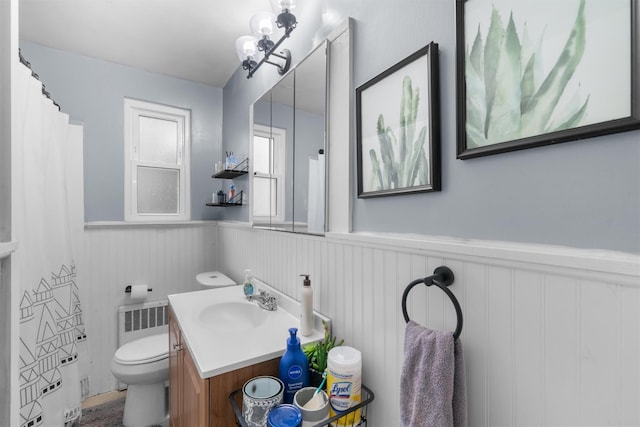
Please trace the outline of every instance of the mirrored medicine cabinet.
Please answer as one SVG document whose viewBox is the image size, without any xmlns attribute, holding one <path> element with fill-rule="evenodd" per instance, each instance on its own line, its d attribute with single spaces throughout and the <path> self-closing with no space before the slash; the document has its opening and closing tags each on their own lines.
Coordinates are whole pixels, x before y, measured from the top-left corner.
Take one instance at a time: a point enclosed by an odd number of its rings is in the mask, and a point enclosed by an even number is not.
<svg viewBox="0 0 640 427">
<path fill-rule="evenodd" d="M 250 147 L 251 168 L 250 199 L 251 219 L 254 227 L 283 231 L 321 235 L 325 232 L 326 203 L 325 172 L 327 168 L 325 152 L 326 148 L 327 68 L 327 41 L 317 47 L 262 96 L 251 105 L 252 128 Z"/>
</svg>

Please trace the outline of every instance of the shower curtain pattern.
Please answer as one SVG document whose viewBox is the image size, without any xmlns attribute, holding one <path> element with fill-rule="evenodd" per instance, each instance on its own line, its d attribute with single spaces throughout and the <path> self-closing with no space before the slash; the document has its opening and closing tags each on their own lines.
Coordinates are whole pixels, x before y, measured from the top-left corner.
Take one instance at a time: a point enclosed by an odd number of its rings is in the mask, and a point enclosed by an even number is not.
<svg viewBox="0 0 640 427">
<path fill-rule="evenodd" d="M 26 339 L 26 333 L 20 337 L 20 358 L 21 362 L 20 371 L 22 424 L 28 426 L 40 425 L 42 421 L 42 411 L 41 398 L 59 389 L 63 385 L 61 369 L 76 362 L 78 358 L 78 343 L 87 340 L 83 321 L 78 289 L 75 280 L 75 267 L 63 265 L 58 273 L 51 273 L 51 284 L 42 277 L 36 289 L 24 292 L 20 307 L 21 319 L 21 331 L 32 330 L 36 334 L 30 334 L 30 339 Z M 79 406 L 63 413 L 66 425 L 78 419 L 81 415 Z"/>
<path fill-rule="evenodd" d="M 18 267 L 21 286 L 20 315 L 20 361 L 19 371 L 21 427 L 52 426 L 78 426 L 81 416 L 81 400 L 83 391 L 88 393 L 87 362 L 81 362 L 86 352 L 86 336 L 78 284 L 78 259 L 81 252 L 83 219 L 82 194 L 77 194 L 80 187 L 73 181 L 82 180 L 82 166 L 73 150 L 82 150 L 81 133 L 73 131 L 66 114 L 60 113 L 52 101 L 43 97 L 42 84 L 32 76 L 31 70 L 21 65 L 16 79 L 17 101 L 16 116 L 19 121 L 17 128 L 16 166 L 16 233 L 20 242 Z"/>
</svg>

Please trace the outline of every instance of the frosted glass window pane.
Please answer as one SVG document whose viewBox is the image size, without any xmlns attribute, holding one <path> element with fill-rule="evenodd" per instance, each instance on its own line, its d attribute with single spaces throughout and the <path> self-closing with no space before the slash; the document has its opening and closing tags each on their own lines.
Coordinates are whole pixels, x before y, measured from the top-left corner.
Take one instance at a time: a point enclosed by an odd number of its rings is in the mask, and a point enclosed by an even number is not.
<svg viewBox="0 0 640 427">
<path fill-rule="evenodd" d="M 139 116 L 139 160 L 143 161 L 156 162 L 168 164 L 177 164 L 178 154 L 178 123 L 174 121 L 148 117 L 143 116 Z"/>
<path fill-rule="evenodd" d="M 276 187 L 277 180 L 273 178 L 254 177 L 254 186 L 253 190 L 254 194 L 253 201 L 253 216 L 274 216 L 277 214 L 276 193 Z"/>
<path fill-rule="evenodd" d="M 270 139 L 265 137 L 259 136 L 254 136 L 254 171 L 260 173 L 267 174 L 271 174 L 270 161 L 271 156 L 272 158 Z"/>
<path fill-rule="evenodd" d="M 138 213 L 143 214 L 177 214 L 179 211 L 179 170 L 147 167 L 138 166 L 137 173 L 138 205 L 137 204 Z"/>
</svg>

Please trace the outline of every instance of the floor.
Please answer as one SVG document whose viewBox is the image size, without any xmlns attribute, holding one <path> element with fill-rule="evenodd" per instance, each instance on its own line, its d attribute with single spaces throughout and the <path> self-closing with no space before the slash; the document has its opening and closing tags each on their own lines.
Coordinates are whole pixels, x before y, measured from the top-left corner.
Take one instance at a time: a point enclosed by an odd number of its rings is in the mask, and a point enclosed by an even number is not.
<svg viewBox="0 0 640 427">
<path fill-rule="evenodd" d="M 82 402 L 82 417 L 80 422 L 80 426 L 110 427 L 123 427 L 122 418 L 123 416 L 126 391 L 116 392 L 106 393 L 91 397 Z"/>
</svg>

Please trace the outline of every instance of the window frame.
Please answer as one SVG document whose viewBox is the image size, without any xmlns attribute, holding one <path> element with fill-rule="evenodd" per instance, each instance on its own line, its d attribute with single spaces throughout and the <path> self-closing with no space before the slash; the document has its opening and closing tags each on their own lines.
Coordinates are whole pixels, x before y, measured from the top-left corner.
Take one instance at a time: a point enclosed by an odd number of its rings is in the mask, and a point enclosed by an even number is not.
<svg viewBox="0 0 640 427">
<path fill-rule="evenodd" d="M 124 205 L 124 217 L 127 222 L 187 221 L 191 219 L 190 198 L 191 122 L 191 111 L 186 109 L 124 97 L 124 152 L 125 156 L 124 175 L 125 198 Z M 138 203 L 137 168 L 140 166 L 177 170 L 179 178 L 178 191 L 178 213 L 139 213 L 137 209 Z M 139 160 L 139 120 L 140 116 L 145 117 L 173 121 L 178 125 L 177 160 L 175 164 Z"/>
<path fill-rule="evenodd" d="M 255 162 L 255 156 L 254 145 L 256 136 L 270 139 L 273 143 L 273 158 L 270 159 L 272 174 L 260 174 L 252 168 L 251 183 L 251 207 L 250 211 L 253 225 L 280 223 L 284 223 L 285 217 L 285 189 L 286 167 L 285 161 L 286 153 L 286 141 L 287 133 L 286 129 L 269 126 L 254 124 L 251 145 L 251 157 L 253 162 Z M 272 178 L 276 179 L 276 215 L 272 216 L 258 216 L 254 215 L 255 203 L 255 186 L 254 181 L 256 177 L 259 178 Z"/>
</svg>

